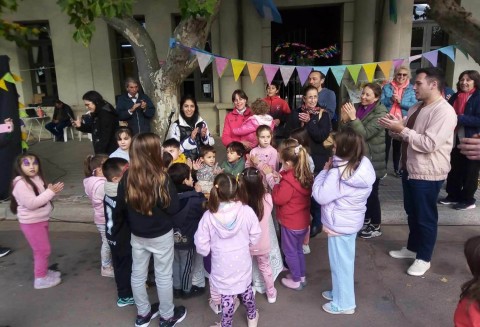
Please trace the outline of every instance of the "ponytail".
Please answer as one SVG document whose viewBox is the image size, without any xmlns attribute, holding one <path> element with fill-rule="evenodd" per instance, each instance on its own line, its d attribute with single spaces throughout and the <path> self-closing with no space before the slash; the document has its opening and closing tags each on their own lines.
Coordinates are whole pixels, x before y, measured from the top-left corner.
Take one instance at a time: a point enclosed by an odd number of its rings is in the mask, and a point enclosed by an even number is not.
<svg viewBox="0 0 480 327">
<path fill-rule="evenodd" d="M 209 200 L 207 204 L 207 207 L 210 212 L 215 213 L 217 212 L 220 204 L 220 202 L 227 202 L 237 200 L 247 205 L 248 199 L 247 193 L 244 186 L 240 184 L 239 178 L 227 173 L 221 173 L 215 177 L 214 184 L 210 192 Z"/>
<path fill-rule="evenodd" d="M 84 174 L 86 178 L 96 175 L 95 171 L 102 166 L 103 162 L 107 160 L 109 158 L 108 155 L 104 154 L 97 154 L 95 155 L 88 155 L 84 161 Z"/>
<path fill-rule="evenodd" d="M 296 146 L 290 146 L 283 149 L 281 153 L 281 158 L 285 161 L 289 161 L 293 163 L 294 176 L 300 183 L 304 188 L 310 188 L 313 184 L 313 176 L 310 170 L 308 162 L 308 153 L 305 148 L 301 144 Z"/>
</svg>

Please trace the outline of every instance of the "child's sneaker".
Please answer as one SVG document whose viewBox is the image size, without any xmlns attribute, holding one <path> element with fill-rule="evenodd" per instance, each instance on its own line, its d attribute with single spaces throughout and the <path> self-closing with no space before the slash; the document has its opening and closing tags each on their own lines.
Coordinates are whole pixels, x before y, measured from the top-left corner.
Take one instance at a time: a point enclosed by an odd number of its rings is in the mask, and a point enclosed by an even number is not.
<svg viewBox="0 0 480 327">
<path fill-rule="evenodd" d="M 219 304 L 215 304 L 214 300 L 211 297 L 209 300 L 209 305 L 212 310 L 215 314 L 220 314 L 221 312 L 221 305 Z"/>
<path fill-rule="evenodd" d="M 303 277 L 301 277 L 300 281 L 303 287 L 307 286 L 307 281 L 305 276 Z M 292 280 L 293 280 L 293 278 L 291 274 L 292 273 L 288 273 L 287 275 L 286 273 L 286 278 Z"/>
<path fill-rule="evenodd" d="M 61 272 L 59 271 L 52 270 L 48 270 L 47 273 L 48 276 L 51 276 L 56 278 L 60 278 L 61 276 Z"/>
<path fill-rule="evenodd" d="M 103 267 L 102 265 L 101 270 L 101 276 L 106 277 L 114 278 L 114 271 L 112 266 L 107 266 Z"/>
<path fill-rule="evenodd" d="M 160 320 L 159 327 L 172 327 L 176 325 L 178 323 L 184 320 L 187 314 L 187 309 L 183 306 L 179 306 L 174 308 L 174 313 L 172 317 L 168 319 L 164 320 L 166 319 L 160 318 Z"/>
<path fill-rule="evenodd" d="M 122 298 L 118 298 L 117 302 L 117 306 L 120 307 L 124 307 L 130 305 L 134 305 L 135 303 L 134 298 L 132 297 L 124 297 Z"/>
<path fill-rule="evenodd" d="M 305 245 L 302 245 L 303 250 L 303 254 L 310 254 L 311 252 L 310 248 L 308 244 L 303 244 Z"/>
<path fill-rule="evenodd" d="M 277 292 L 278 291 L 274 290 L 273 294 L 269 295 L 267 292 L 267 299 L 268 303 L 272 304 L 276 302 L 277 298 Z"/>
<path fill-rule="evenodd" d="M 44 289 L 53 287 L 61 283 L 61 279 L 57 277 L 52 276 L 47 274 L 45 277 L 41 278 L 35 278 L 34 283 L 34 288 L 37 289 Z"/>
<path fill-rule="evenodd" d="M 300 291 L 303 289 L 303 285 L 302 285 L 301 281 L 296 282 L 291 279 L 287 278 L 282 278 L 281 281 L 282 285 L 283 285 L 288 288 L 295 290 Z"/>
<path fill-rule="evenodd" d="M 251 319 L 250 318 L 249 320 L 247 316 L 248 326 L 249 327 L 257 327 L 259 319 L 259 313 L 258 309 L 256 310 L 256 314 L 255 318 Z"/>
<path fill-rule="evenodd" d="M 147 315 L 143 316 L 137 315 L 135 322 L 135 327 L 146 327 L 150 324 L 151 320 L 158 316 L 159 312 L 158 311 L 159 307 L 159 303 L 155 303 L 151 305 L 151 307 L 150 311 Z"/>
</svg>

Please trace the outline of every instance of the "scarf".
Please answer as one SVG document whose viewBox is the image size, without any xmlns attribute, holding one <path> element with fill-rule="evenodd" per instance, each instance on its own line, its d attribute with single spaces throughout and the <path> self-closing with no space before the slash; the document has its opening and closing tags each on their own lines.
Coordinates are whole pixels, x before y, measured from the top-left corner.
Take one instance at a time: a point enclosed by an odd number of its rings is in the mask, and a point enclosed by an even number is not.
<svg viewBox="0 0 480 327">
<path fill-rule="evenodd" d="M 362 120 L 370 113 L 377 104 L 377 102 L 365 106 L 361 105 L 360 105 L 356 112 L 356 115 L 357 119 Z"/>
<path fill-rule="evenodd" d="M 471 91 L 467 92 L 458 92 L 458 95 L 454 102 L 453 106 L 457 115 L 462 115 L 464 114 L 465 106 L 467 102 L 470 97 L 476 90 L 475 86 Z"/>
<path fill-rule="evenodd" d="M 409 80 L 407 79 L 403 84 L 399 84 L 394 80 L 393 79 L 391 83 L 393 91 L 393 95 L 397 95 L 401 100 L 403 96 L 403 94 L 405 90 L 409 84 Z M 394 101 L 390 110 L 390 114 L 391 114 L 397 117 L 398 116 L 402 117 L 403 116 L 402 111 L 400 105 L 400 103 L 395 102 Z"/>
<path fill-rule="evenodd" d="M 317 106 L 314 108 L 309 108 L 304 105 L 306 104 L 302 104 L 301 108 L 300 108 L 302 112 L 307 113 L 311 115 L 318 115 L 321 109 L 321 108 Z"/>
</svg>

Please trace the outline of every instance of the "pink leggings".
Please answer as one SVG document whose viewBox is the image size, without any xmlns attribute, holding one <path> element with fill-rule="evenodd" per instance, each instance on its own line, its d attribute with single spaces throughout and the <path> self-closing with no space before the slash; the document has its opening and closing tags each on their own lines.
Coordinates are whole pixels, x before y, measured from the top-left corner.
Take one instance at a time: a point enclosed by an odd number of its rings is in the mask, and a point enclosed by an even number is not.
<svg viewBox="0 0 480 327">
<path fill-rule="evenodd" d="M 48 267 L 48 259 L 51 252 L 51 248 L 49 239 L 48 226 L 48 221 L 40 222 L 39 223 L 27 224 L 20 223 L 20 227 L 31 248 L 32 248 L 34 260 L 34 274 L 35 278 L 42 278 L 47 275 Z"/>
</svg>

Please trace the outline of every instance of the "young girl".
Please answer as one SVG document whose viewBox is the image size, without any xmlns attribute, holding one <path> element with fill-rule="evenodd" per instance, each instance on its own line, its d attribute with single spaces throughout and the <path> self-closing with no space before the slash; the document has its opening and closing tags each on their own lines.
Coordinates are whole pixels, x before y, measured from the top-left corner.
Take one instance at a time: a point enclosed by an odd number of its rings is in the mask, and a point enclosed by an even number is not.
<svg viewBox="0 0 480 327">
<path fill-rule="evenodd" d="M 277 155 L 277 150 L 271 146 L 272 136 L 273 133 L 271 127 L 264 125 L 257 127 L 256 134 L 258 146 L 252 149 L 250 153 L 247 157 L 248 159 L 245 164 L 246 168 L 250 167 L 254 167 L 258 169 L 263 172 L 263 168 L 265 165 L 269 166 L 273 169 L 275 169 L 278 160 Z"/>
<path fill-rule="evenodd" d="M 308 165 L 307 152 L 301 145 L 284 148 L 280 154 L 280 157 L 282 165 L 281 178 L 278 178 L 278 174 L 273 175 L 273 169 L 268 166 L 264 167 L 264 171 L 267 176 L 267 181 L 272 190 L 273 203 L 277 206 L 277 219 L 281 227 L 281 245 L 290 273 L 280 281 L 285 287 L 301 291 L 306 284 L 306 271 L 304 254 L 302 249 L 303 241 L 307 233 L 310 222 L 310 200 L 313 177 Z"/>
<path fill-rule="evenodd" d="M 111 251 L 105 233 L 105 215 L 103 202 L 105 195 L 104 186 L 106 179 L 103 174 L 102 167 L 103 163 L 108 159 L 108 156 L 103 154 L 96 155 L 88 155 L 84 162 L 84 170 L 85 178 L 83 181 L 85 192 L 91 201 L 94 211 L 94 221 L 102 239 L 101 252 L 101 275 L 104 277 L 114 277 L 114 271 L 113 269 Z"/>
<path fill-rule="evenodd" d="M 118 188 L 117 199 L 120 212 L 126 216 L 131 230 L 132 266 L 131 285 L 134 299 L 138 312 L 135 323 L 136 326 L 147 326 L 153 318 L 160 314 L 160 326 L 173 326 L 184 319 L 187 313 L 185 307 L 181 306 L 175 307 L 173 303 L 173 289 L 172 272 L 174 253 L 173 223 L 170 217 L 179 211 L 179 202 L 176 190 L 171 180 L 163 167 L 160 137 L 152 133 L 142 133 L 134 136 L 130 152 L 132 156 L 129 164 L 129 168 L 124 174 Z M 154 259 L 155 280 L 158 296 L 160 303 L 150 304 L 145 284 L 147 279 L 149 262 L 152 255 Z"/>
<path fill-rule="evenodd" d="M 14 172 L 16 176 L 12 183 L 11 201 L 10 208 L 13 213 L 17 214 L 21 229 L 24 235 L 32 249 L 34 260 L 34 289 L 43 289 L 53 287 L 57 285 L 61 282 L 60 272 L 56 271 L 48 270 L 48 259 L 51 253 L 51 249 L 48 232 L 48 222 L 50 213 L 52 209 L 51 201 L 56 194 L 63 190 L 64 184 L 60 182 L 46 185 L 39 159 L 35 154 L 22 154 L 15 160 Z"/>
<path fill-rule="evenodd" d="M 247 197 L 245 189 L 240 187 L 236 179 L 233 175 L 221 173 L 215 178 L 214 183 L 207 206 L 208 211 L 203 215 L 194 238 L 197 252 L 205 257 L 211 252 L 211 268 L 210 281 L 212 289 L 219 292 L 221 296 L 222 312 L 221 327 L 232 327 L 235 299 L 239 295 L 247 310 L 248 327 L 257 327 L 259 317 L 251 285 L 252 279 L 252 261 L 248 245 L 257 243 L 261 234 L 260 226 L 256 214 L 247 204 Z"/>
<path fill-rule="evenodd" d="M 325 311 L 332 314 L 353 314 L 355 310 L 354 278 L 355 240 L 358 232 L 363 225 L 367 199 L 370 195 L 375 178 L 375 172 L 371 163 L 365 156 L 365 144 L 362 136 L 358 134 L 350 127 L 335 135 L 335 155 L 325 164 L 324 168 L 316 178 L 313 187 L 313 197 L 321 206 L 321 218 L 324 230 L 328 237 L 328 249 L 332 279 L 332 290 L 323 292 L 321 296 L 330 301 L 322 306 Z"/>
<path fill-rule="evenodd" d="M 252 103 L 251 108 L 253 115 L 245 120 L 240 127 L 232 129 L 233 134 L 240 136 L 241 142 L 249 144 L 249 149 L 256 147 L 258 143 L 256 132 L 257 128 L 262 125 L 267 125 L 273 130 L 275 125 L 272 117 L 268 115 L 269 109 L 268 105 L 263 99 L 258 99 Z"/>
<path fill-rule="evenodd" d="M 116 157 L 121 158 L 122 158 L 128 161 L 130 160 L 129 155 L 129 149 L 131 144 L 132 138 L 132 130 L 128 127 L 123 126 L 118 128 L 115 134 L 116 140 L 117 138 L 118 149 L 113 152 L 109 157 L 112 158 Z"/>
<path fill-rule="evenodd" d="M 456 327 L 461 327 L 480 326 L 480 290 L 479 286 L 480 278 L 480 236 L 476 236 L 467 240 L 464 247 L 464 253 L 467 260 L 467 263 L 473 278 L 462 285 L 460 299 L 454 315 L 454 323 Z"/>
<path fill-rule="evenodd" d="M 272 216 L 273 203 L 271 195 L 267 193 L 263 185 L 263 180 L 262 173 L 258 170 L 254 168 L 246 168 L 241 175 L 241 179 L 244 185 L 248 195 L 248 204 L 254 211 L 258 218 L 262 232 L 260 240 L 256 245 L 250 246 L 250 253 L 256 260 L 260 271 L 263 277 L 265 284 L 267 299 L 269 303 L 276 303 L 277 292 L 274 286 L 274 281 L 278 274 L 284 266 L 280 264 L 275 275 L 272 270 L 270 258 L 272 256 L 279 258 L 276 262 L 281 263 L 281 255 L 279 250 L 278 243 L 273 225 Z M 256 286 L 255 279 L 254 275 L 254 286 Z"/>
</svg>

